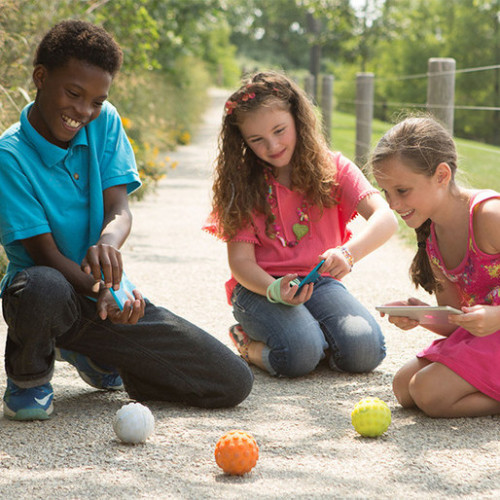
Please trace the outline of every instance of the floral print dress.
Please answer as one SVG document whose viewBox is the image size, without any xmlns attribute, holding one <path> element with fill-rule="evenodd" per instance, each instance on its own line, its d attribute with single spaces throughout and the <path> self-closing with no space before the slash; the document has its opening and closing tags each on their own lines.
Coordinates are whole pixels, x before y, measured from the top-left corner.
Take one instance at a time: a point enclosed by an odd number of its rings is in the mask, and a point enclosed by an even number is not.
<svg viewBox="0 0 500 500">
<path fill-rule="evenodd" d="M 476 337 L 460 326 L 448 337 L 436 340 L 416 356 L 441 363 L 448 367 L 480 391 L 496 400 L 500 400 L 500 330 L 484 337 Z M 490 255 L 481 251 L 475 242 L 473 227 L 473 216 L 475 208 L 484 201 L 496 197 L 500 198 L 500 194 L 490 190 L 476 192 L 470 201 L 468 248 L 463 260 L 455 269 L 447 269 L 437 244 L 434 225 L 431 225 L 431 232 L 427 242 L 427 252 L 431 262 L 440 268 L 447 278 L 459 288 L 462 298 L 462 305 L 469 306 L 480 304 L 500 306 L 500 254 Z"/>
</svg>

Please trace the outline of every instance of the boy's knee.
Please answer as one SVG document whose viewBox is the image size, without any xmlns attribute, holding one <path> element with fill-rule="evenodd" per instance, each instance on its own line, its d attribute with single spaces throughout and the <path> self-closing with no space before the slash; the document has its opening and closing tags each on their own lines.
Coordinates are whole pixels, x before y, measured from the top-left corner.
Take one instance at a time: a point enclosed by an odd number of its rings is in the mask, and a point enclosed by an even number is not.
<svg viewBox="0 0 500 500">
<path fill-rule="evenodd" d="M 44 266 L 36 266 L 27 269 L 28 278 L 26 282 L 26 291 L 28 291 L 30 297 L 36 298 L 37 300 L 42 302 L 46 301 L 53 304 L 61 302 L 65 302 L 71 299 L 74 293 L 73 288 L 60 271 L 50 267 Z"/>
<path fill-rule="evenodd" d="M 214 407 L 232 407 L 236 406 L 246 399 L 252 390 L 254 380 L 254 376 L 252 371 L 244 359 L 239 358 L 239 366 L 231 371 L 231 376 L 224 391 L 224 395 L 218 401 L 214 402 Z"/>
<path fill-rule="evenodd" d="M 4 302 L 4 312 L 6 319 L 11 318 L 24 311 L 29 310 L 31 316 L 45 317 L 57 308 L 70 306 L 72 313 L 77 313 L 77 308 L 74 289 L 60 272 L 52 268 L 45 266 L 33 266 L 17 274 L 12 282 L 6 290 L 6 299 Z"/>
</svg>

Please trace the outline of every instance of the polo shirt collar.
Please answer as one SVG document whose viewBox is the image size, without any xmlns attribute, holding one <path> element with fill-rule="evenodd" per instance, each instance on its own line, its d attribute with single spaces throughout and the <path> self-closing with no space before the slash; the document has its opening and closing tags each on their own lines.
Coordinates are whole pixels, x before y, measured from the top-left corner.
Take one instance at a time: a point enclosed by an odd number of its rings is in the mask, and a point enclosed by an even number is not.
<svg viewBox="0 0 500 500">
<path fill-rule="evenodd" d="M 64 160 L 68 154 L 70 150 L 77 146 L 88 146 L 88 141 L 85 127 L 81 129 L 71 141 L 68 149 L 61 148 L 51 143 L 38 133 L 28 120 L 28 113 L 34 103 L 30 103 L 22 110 L 20 120 L 22 131 L 35 150 L 39 152 L 42 161 L 49 168 L 54 166 Z"/>
</svg>

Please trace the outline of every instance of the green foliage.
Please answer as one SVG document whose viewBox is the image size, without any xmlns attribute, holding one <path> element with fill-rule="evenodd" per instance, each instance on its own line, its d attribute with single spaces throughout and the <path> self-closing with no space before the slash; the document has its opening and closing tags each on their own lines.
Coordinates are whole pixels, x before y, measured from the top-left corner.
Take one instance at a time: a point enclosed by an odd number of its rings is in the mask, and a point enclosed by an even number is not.
<svg viewBox="0 0 500 500">
<path fill-rule="evenodd" d="M 229 42 L 231 34 L 231 30 L 226 21 L 219 24 L 216 28 L 206 33 L 204 45 L 206 49 L 203 58 L 210 73 L 215 76 L 215 84 L 222 87 L 233 87 L 237 85 L 241 75 L 241 71 L 236 60 L 236 47 Z"/>
<path fill-rule="evenodd" d="M 389 110 L 401 107 L 399 103 L 404 103 L 425 105 L 426 97 L 428 59 L 432 57 L 453 57 L 456 61 L 457 70 L 500 64 L 500 42 L 499 21 L 500 1 L 457 0 L 450 2 L 434 0 L 386 0 L 378 21 L 385 34 L 374 41 L 374 50 L 368 66 L 377 75 L 376 92 L 376 101 L 389 103 L 388 107 L 380 106 L 375 110 L 378 118 L 387 119 Z M 487 71 L 456 73 L 455 102 L 457 106 L 500 106 L 499 69 Z M 459 136 L 500 144 L 500 112 L 457 109 L 455 119 L 455 133 Z M 417 79 L 384 79 L 386 75 L 402 76 L 421 74 Z"/>
<path fill-rule="evenodd" d="M 500 65 L 500 0 L 455 0 L 447 2 L 440 0 L 364 0 L 354 9 L 347 0 L 278 0 L 271 2 L 264 0 L 229 0 L 228 19 L 233 29 L 231 39 L 238 49 L 238 55 L 247 66 L 283 68 L 288 71 L 309 67 L 311 45 L 321 46 L 322 71 L 335 76 L 334 98 L 341 110 L 350 112 L 354 110 L 356 73 L 367 71 L 375 73 L 375 116 L 382 120 L 390 120 L 403 109 L 419 111 L 426 106 L 428 60 L 433 57 L 454 57 L 457 67 L 455 94 L 455 132 L 458 136 L 500 145 L 500 110 L 459 109 L 464 106 L 500 108 L 500 69 L 462 73 L 462 69 Z M 321 25 L 318 33 L 313 34 L 307 25 L 309 13 Z"/>
<path fill-rule="evenodd" d="M 265 0 L 230 0 L 227 14 L 232 30 L 231 40 L 238 48 L 238 55 L 248 59 L 258 61 L 260 66 L 271 66 L 289 69 L 308 68 L 310 48 L 314 45 L 321 45 L 325 56 L 344 54 L 343 48 L 346 41 L 351 38 L 355 19 L 348 0 L 276 0 L 272 2 Z M 308 14 L 321 22 L 321 30 L 314 34 L 308 22 Z"/>
<path fill-rule="evenodd" d="M 134 148 L 137 165 L 144 186 L 132 196 L 142 198 L 147 191 L 154 188 L 157 181 L 167 174 L 168 169 L 176 167 L 163 152 L 174 150 L 178 144 L 188 144 L 207 105 L 207 91 L 210 85 L 210 79 L 203 63 L 196 59 L 187 56 L 176 60 L 174 75 L 182 75 L 182 79 L 172 77 L 166 78 L 163 74 L 156 72 L 137 72 L 124 78 L 119 77 L 115 83 L 111 98 L 120 111 L 125 128 Z"/>
<path fill-rule="evenodd" d="M 91 21 L 101 25 L 113 34 L 119 42 L 124 53 L 124 64 L 123 71 L 127 73 L 139 69 L 157 69 L 161 66 L 158 60 L 158 54 L 160 35 L 157 23 L 148 10 L 150 2 L 146 0 L 114 0 L 107 2 L 93 2 L 95 9 L 88 8 L 86 13 Z"/>
</svg>

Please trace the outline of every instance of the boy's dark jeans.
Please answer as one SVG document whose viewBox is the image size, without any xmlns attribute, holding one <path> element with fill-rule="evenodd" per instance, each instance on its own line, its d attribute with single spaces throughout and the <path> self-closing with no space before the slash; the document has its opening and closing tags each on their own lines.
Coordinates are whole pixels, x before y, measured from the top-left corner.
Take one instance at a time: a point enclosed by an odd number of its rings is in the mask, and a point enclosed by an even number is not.
<svg viewBox="0 0 500 500">
<path fill-rule="evenodd" d="M 235 406 L 250 394 L 253 382 L 253 375 L 246 362 L 215 338 L 194 325 L 163 308 L 146 301 L 145 316 L 135 325 L 116 325 L 98 317 L 95 302 L 78 294 L 60 272 L 49 267 L 35 266 L 18 273 L 3 295 L 3 312 L 8 328 L 5 361 L 7 376 L 21 387 L 28 388 L 46 383 L 51 379 L 54 367 L 54 347 L 59 347 L 79 352 L 101 364 L 114 366 L 119 372 L 130 397 L 138 401 L 157 400 L 180 402 L 196 406 L 210 408 Z"/>
</svg>

